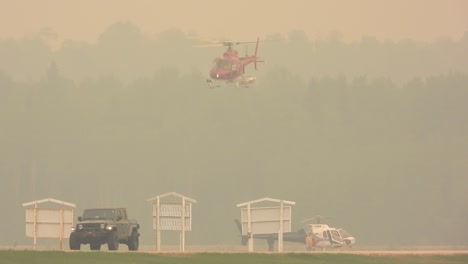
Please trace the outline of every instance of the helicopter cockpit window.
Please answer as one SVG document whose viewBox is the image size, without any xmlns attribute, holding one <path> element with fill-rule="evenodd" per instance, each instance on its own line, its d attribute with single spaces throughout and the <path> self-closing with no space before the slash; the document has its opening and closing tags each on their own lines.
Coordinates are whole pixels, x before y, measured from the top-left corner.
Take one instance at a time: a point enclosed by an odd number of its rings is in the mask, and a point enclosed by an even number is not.
<svg viewBox="0 0 468 264">
<path fill-rule="evenodd" d="M 339 232 L 335 230 L 331 230 L 332 237 L 333 236 L 340 237 L 340 236 Z"/>
<path fill-rule="evenodd" d="M 351 236 L 348 232 L 343 229 L 339 229 L 339 233 L 340 232 L 342 238 L 344 238 L 351 237 Z"/>
<path fill-rule="evenodd" d="M 216 59 L 214 62 L 213 68 L 216 69 L 231 70 L 232 65 L 230 60 L 220 59 Z"/>
</svg>

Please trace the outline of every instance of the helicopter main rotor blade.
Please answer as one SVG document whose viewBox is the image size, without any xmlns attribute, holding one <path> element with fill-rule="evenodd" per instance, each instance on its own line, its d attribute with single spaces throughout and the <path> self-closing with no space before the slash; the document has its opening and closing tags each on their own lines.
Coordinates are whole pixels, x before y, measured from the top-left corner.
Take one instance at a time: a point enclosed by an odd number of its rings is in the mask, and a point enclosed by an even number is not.
<svg viewBox="0 0 468 264">
<path fill-rule="evenodd" d="M 206 45 L 196 45 L 191 47 L 194 47 L 199 48 L 210 47 L 214 47 L 225 46 L 222 44 L 208 44 Z"/>
<path fill-rule="evenodd" d="M 196 46 L 205 46 L 209 47 L 209 45 L 218 46 L 218 45 L 225 46 L 231 46 L 243 44 L 250 44 L 257 43 L 257 41 L 242 41 L 224 40 L 225 41 L 220 40 L 216 40 L 194 36 L 190 36 L 189 39 L 196 40 L 202 42 L 209 43 L 211 44 L 199 45 Z M 265 42 L 265 40 L 261 40 L 258 42 Z"/>
<path fill-rule="evenodd" d="M 258 43 L 255 41 L 248 41 L 244 42 L 232 42 L 234 45 L 243 44 Z M 260 41 L 258 42 L 262 42 L 264 41 Z"/>
<path fill-rule="evenodd" d="M 209 43 L 217 44 L 221 42 L 221 41 L 205 38 L 194 36 L 189 36 L 188 39 L 195 40 L 202 42 Z"/>
</svg>

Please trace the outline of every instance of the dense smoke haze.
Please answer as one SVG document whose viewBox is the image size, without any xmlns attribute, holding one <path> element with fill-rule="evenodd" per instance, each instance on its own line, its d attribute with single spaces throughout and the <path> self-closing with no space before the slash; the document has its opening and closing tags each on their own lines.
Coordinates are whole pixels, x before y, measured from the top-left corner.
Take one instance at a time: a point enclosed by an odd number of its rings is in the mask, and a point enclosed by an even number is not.
<svg viewBox="0 0 468 264">
<path fill-rule="evenodd" d="M 49 197 L 77 204 L 75 216 L 90 207 L 127 207 L 130 216 L 141 222 L 141 244 L 154 244 L 149 197 L 173 191 L 195 199 L 193 230 L 187 234 L 187 245 L 236 245 L 240 243 L 239 232 L 233 220 L 240 217 L 239 203 L 264 197 L 283 199 L 297 202 L 292 210 L 294 231 L 302 226 L 300 220 L 320 214 L 329 217 L 326 222 L 346 229 L 357 238 L 358 246 L 467 246 L 468 193 L 468 32 L 459 38 L 444 37 L 433 41 L 403 40 L 383 40 L 370 36 L 347 42 L 340 33 L 332 33 L 320 39 L 311 39 L 302 29 L 262 36 L 258 55 L 268 63 L 258 65 L 258 72 L 249 64 L 247 73 L 257 76 L 257 83 L 249 88 L 238 88 L 232 84 L 210 90 L 205 83 L 212 59 L 222 54 L 224 48 L 193 48 L 201 42 L 191 33 L 176 28 L 149 34 L 130 21 L 119 21 L 106 28 L 95 41 L 65 41 L 58 47 L 51 47 L 47 31 L 19 38 L 0 38 L 0 201 L 5 221 L 0 227 L 0 245 L 7 246 L 32 244 L 31 239 L 25 237 L 24 214 L 22 203 Z M 253 53 L 255 46 L 236 46 L 241 55 Z M 165 242 L 178 243 L 177 238 L 172 237 Z"/>
</svg>

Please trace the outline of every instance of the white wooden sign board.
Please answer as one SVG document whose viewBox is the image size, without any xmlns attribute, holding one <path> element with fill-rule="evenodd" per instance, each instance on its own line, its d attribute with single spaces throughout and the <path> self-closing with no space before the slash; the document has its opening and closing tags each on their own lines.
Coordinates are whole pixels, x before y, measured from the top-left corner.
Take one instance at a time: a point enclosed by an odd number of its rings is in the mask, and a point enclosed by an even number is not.
<svg viewBox="0 0 468 264">
<path fill-rule="evenodd" d="M 181 226 L 182 216 L 182 204 L 166 204 L 160 203 L 159 220 L 159 230 L 167 230 L 178 231 L 182 230 Z M 185 231 L 191 231 L 192 227 L 191 222 L 191 204 L 186 204 L 185 207 L 184 217 L 185 219 Z M 157 231 L 157 205 L 153 203 L 153 229 Z"/>
<path fill-rule="evenodd" d="M 280 229 L 281 210 L 280 207 L 258 207 L 256 208 L 251 208 L 251 228 L 252 234 L 263 234 L 278 233 Z M 283 232 L 291 232 L 291 206 L 283 206 Z M 241 208 L 242 235 L 248 235 L 248 208 Z"/>
<path fill-rule="evenodd" d="M 71 230 L 73 223 L 73 210 L 69 209 L 43 209 L 36 208 L 37 212 L 36 233 L 38 238 L 69 238 Z M 27 208 L 26 211 L 26 237 L 34 237 L 34 225 L 35 221 L 34 208 Z M 62 214 L 62 210 L 63 210 L 63 217 Z"/>
</svg>

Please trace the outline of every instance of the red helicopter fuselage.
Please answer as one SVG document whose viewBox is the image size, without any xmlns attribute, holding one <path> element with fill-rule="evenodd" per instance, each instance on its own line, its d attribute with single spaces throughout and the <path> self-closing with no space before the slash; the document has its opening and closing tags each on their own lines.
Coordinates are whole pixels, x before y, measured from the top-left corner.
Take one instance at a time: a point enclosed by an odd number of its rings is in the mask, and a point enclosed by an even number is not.
<svg viewBox="0 0 468 264">
<path fill-rule="evenodd" d="M 245 73 L 245 67 L 249 64 L 253 62 L 256 70 L 256 62 L 265 62 L 258 60 L 257 54 L 258 44 L 259 40 L 257 38 L 255 53 L 254 55 L 239 58 L 237 50 L 233 50 L 230 46 L 223 54 L 221 57 L 215 58 L 213 62 L 213 66 L 210 72 L 210 78 L 216 81 L 224 81 L 228 82 L 237 80 L 241 76 Z"/>
</svg>

